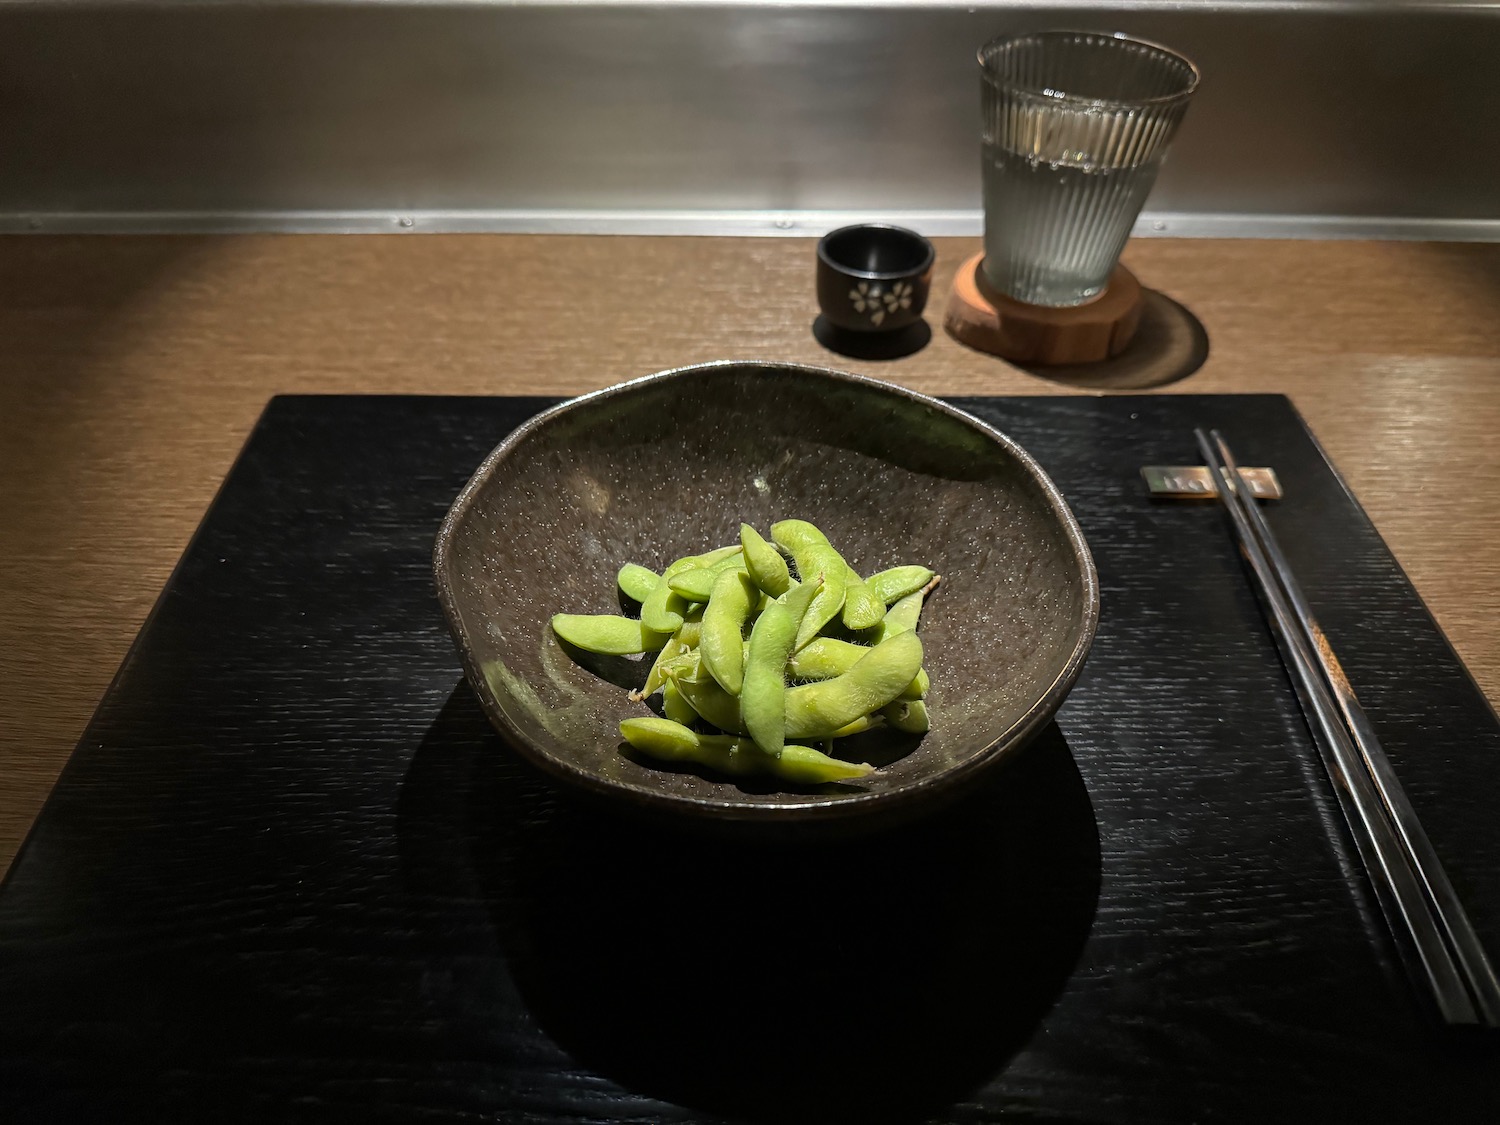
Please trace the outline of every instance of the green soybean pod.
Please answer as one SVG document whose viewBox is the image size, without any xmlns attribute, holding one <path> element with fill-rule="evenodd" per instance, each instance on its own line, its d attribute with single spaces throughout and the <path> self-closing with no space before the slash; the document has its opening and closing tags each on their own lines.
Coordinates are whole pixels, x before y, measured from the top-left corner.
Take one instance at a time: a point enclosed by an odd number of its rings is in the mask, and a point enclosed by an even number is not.
<svg viewBox="0 0 1500 1125">
<path fill-rule="evenodd" d="M 670 580 L 681 572 L 697 565 L 695 557 L 688 557 L 674 561 L 664 572 L 662 579 L 642 604 L 641 619 L 650 629 L 671 634 L 683 623 L 688 607 L 688 601 L 673 591 L 670 586 Z"/>
<path fill-rule="evenodd" d="M 672 586 L 672 592 L 690 603 L 704 604 L 714 589 L 714 581 L 719 575 L 707 567 L 694 567 L 679 574 L 675 574 L 667 581 L 667 585 Z"/>
<path fill-rule="evenodd" d="M 785 694 L 785 738 L 825 738 L 834 731 L 895 701 L 916 676 L 922 665 L 922 644 L 914 631 L 905 631 L 877 644 L 844 675 L 790 689 Z"/>
<path fill-rule="evenodd" d="M 793 744 L 784 746 L 780 755 L 772 760 L 775 764 L 772 770 L 774 775 L 791 782 L 805 784 L 821 784 L 859 779 L 873 772 L 874 767 L 867 763 L 856 764 L 833 758 L 807 746 Z"/>
<path fill-rule="evenodd" d="M 792 584 L 789 568 L 781 554 L 750 525 L 741 523 L 741 542 L 747 571 L 751 578 L 764 593 L 774 598 L 786 593 Z"/>
<path fill-rule="evenodd" d="M 654 717 L 633 717 L 620 721 L 619 732 L 632 747 L 659 759 L 673 761 L 697 761 L 701 744 L 699 735 L 680 722 Z"/>
<path fill-rule="evenodd" d="M 854 664 L 871 650 L 870 646 L 835 638 L 819 637 L 789 657 L 786 671 L 789 678 L 797 680 L 825 680 L 844 674 L 852 668 Z"/>
<path fill-rule="evenodd" d="M 870 765 L 845 762 L 804 746 L 786 746 L 780 758 L 767 755 L 747 739 L 699 734 L 678 723 L 658 718 L 632 718 L 621 721 L 620 734 L 635 749 L 662 760 L 701 764 L 730 775 L 771 775 L 798 784 L 821 784 L 864 777 L 873 771 Z"/>
<path fill-rule="evenodd" d="M 933 572 L 927 567 L 915 565 L 890 568 L 872 575 L 864 581 L 884 604 L 889 605 L 924 588 L 933 579 Z"/>
<path fill-rule="evenodd" d="M 721 547 L 690 558 L 700 567 L 711 567 L 741 552 L 742 548 L 739 542 Z"/>
<path fill-rule="evenodd" d="M 829 741 L 853 736 L 886 726 L 884 717 L 878 713 L 874 715 L 864 715 L 841 727 L 829 733 L 826 737 Z"/>
<path fill-rule="evenodd" d="M 846 564 L 846 589 L 842 612 L 843 625 L 852 630 L 863 630 L 879 625 L 886 613 L 886 604 L 856 572 Z"/>
<path fill-rule="evenodd" d="M 812 622 L 806 618 L 796 646 L 801 647 L 841 611 L 844 624 L 851 629 L 866 629 L 878 625 L 884 614 L 884 605 L 832 546 L 824 533 L 808 521 L 792 519 L 777 522 L 771 528 L 773 540 L 792 555 L 804 580 L 816 572 L 822 572 L 825 582 L 824 592 L 811 611 Z M 832 573 L 835 565 L 843 568 L 841 575 Z"/>
<path fill-rule="evenodd" d="M 925 668 L 918 672 L 911 685 L 904 690 L 899 698 L 905 700 L 909 699 L 924 700 L 930 688 L 930 678 Z"/>
<path fill-rule="evenodd" d="M 855 663 L 870 651 L 871 647 L 835 638 L 818 637 L 789 659 L 787 673 L 790 678 L 800 680 L 823 680 L 842 675 L 851 669 Z M 924 668 L 903 691 L 900 698 L 920 699 L 925 696 L 930 687 L 930 678 Z"/>
<path fill-rule="evenodd" d="M 787 519 L 775 523 L 770 527 L 772 540 L 785 551 L 795 557 L 798 550 L 804 547 L 816 544 L 828 545 L 829 541 L 823 532 L 810 522 L 798 519 Z"/>
<path fill-rule="evenodd" d="M 930 729 L 929 718 L 925 702 L 919 700 L 898 700 L 887 705 L 880 713 L 892 728 L 905 733 L 924 734 Z"/>
<path fill-rule="evenodd" d="M 746 571 L 730 568 L 720 574 L 713 587 L 704 612 L 699 646 L 705 668 L 730 695 L 740 695 L 743 679 L 743 632 L 746 621 L 759 592 Z"/>
<path fill-rule="evenodd" d="M 884 618 L 875 635 L 876 642 L 882 641 L 899 633 L 914 630 L 918 625 L 923 606 L 926 591 L 936 584 L 937 579 L 933 579 L 929 584 L 922 589 L 900 599 L 889 607 Z"/>
<path fill-rule="evenodd" d="M 706 568 L 694 567 L 673 576 L 667 582 L 673 593 L 692 603 L 706 603 L 717 575 L 716 571 Z"/>
<path fill-rule="evenodd" d="M 773 756 L 779 754 L 785 742 L 784 721 L 785 669 L 802 620 L 819 591 L 820 582 L 814 578 L 794 588 L 763 611 L 752 628 L 746 657 L 740 704 L 741 716 L 746 729 L 761 750 Z"/>
<path fill-rule="evenodd" d="M 615 615 L 595 615 L 555 614 L 551 620 L 552 629 L 561 639 L 578 648 L 595 653 L 609 655 L 632 655 L 660 649 L 669 642 L 670 634 L 663 635 L 646 627 L 642 621 Z"/>
<path fill-rule="evenodd" d="M 662 687 L 665 677 L 665 667 L 670 660 L 695 651 L 701 638 L 701 618 L 685 620 L 662 649 L 648 674 L 643 686 L 635 692 L 630 693 L 630 697 L 637 701 L 649 697 Z"/>
<path fill-rule="evenodd" d="M 711 565 L 687 569 L 667 580 L 673 591 L 693 602 L 706 603 L 710 596 L 715 580 L 727 570 L 745 570 L 745 564 L 742 556 L 737 554 L 725 558 Z"/>
<path fill-rule="evenodd" d="M 628 563 L 621 567 L 617 575 L 617 585 L 621 592 L 635 602 L 644 603 L 662 579 L 658 574 L 648 568 Z"/>
<path fill-rule="evenodd" d="M 681 724 L 690 724 L 696 720 L 697 714 L 682 695 L 674 680 L 669 678 L 662 684 L 663 710 L 666 718 Z"/>
<path fill-rule="evenodd" d="M 703 671 L 700 653 L 696 650 L 690 650 L 663 663 L 663 691 L 669 681 L 679 686 L 684 683 L 695 684 L 710 682 L 711 678 Z"/>
<path fill-rule="evenodd" d="M 845 600 L 848 566 L 836 550 L 826 543 L 813 543 L 799 549 L 794 557 L 804 581 L 821 576 L 823 584 L 802 619 L 794 644 L 794 650 L 804 647 L 832 620 L 839 615 Z"/>
<path fill-rule="evenodd" d="M 691 668 L 670 668 L 667 673 L 674 681 L 682 697 L 697 714 L 710 724 L 722 730 L 738 734 L 748 733 L 743 718 L 741 700 L 725 691 L 712 676 L 694 675 Z"/>
</svg>

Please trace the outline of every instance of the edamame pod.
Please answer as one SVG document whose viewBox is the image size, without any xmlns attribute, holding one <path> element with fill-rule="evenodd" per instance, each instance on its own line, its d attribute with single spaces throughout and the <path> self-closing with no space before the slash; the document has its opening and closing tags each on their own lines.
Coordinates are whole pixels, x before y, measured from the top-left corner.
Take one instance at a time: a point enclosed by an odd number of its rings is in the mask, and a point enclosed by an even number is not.
<svg viewBox="0 0 1500 1125">
<path fill-rule="evenodd" d="M 746 658 L 740 704 L 741 717 L 755 744 L 769 755 L 779 754 L 785 742 L 784 722 L 785 668 L 802 621 L 820 589 L 820 580 L 813 578 L 792 589 L 763 612 L 752 627 Z"/>
<path fill-rule="evenodd" d="M 789 519 L 776 522 L 770 527 L 772 540 L 785 551 L 795 557 L 797 551 L 803 547 L 818 544 L 828 544 L 829 540 L 823 532 L 810 522 L 797 519 Z"/>
<path fill-rule="evenodd" d="M 682 695 L 675 681 L 669 678 L 662 685 L 663 701 L 663 710 L 667 719 L 686 725 L 693 723 L 697 717 L 696 713 Z"/>
<path fill-rule="evenodd" d="M 882 715 L 864 715 L 825 736 L 830 740 L 835 740 L 868 732 L 885 726 L 886 722 Z"/>
<path fill-rule="evenodd" d="M 692 568 L 669 579 L 669 585 L 673 593 L 684 598 L 690 603 L 706 603 L 718 574 L 717 570 L 706 568 Z"/>
<path fill-rule="evenodd" d="M 899 698 L 905 700 L 909 699 L 924 700 L 930 688 L 930 677 L 924 667 L 918 673 L 911 685 L 903 691 Z"/>
<path fill-rule="evenodd" d="M 730 567 L 723 571 L 716 580 L 704 611 L 699 648 L 704 665 L 712 676 L 730 695 L 739 696 L 743 681 L 743 631 L 753 603 L 758 600 L 759 591 L 745 571 Z"/>
<path fill-rule="evenodd" d="M 648 627 L 658 631 L 673 633 L 683 622 L 688 606 L 687 600 L 670 589 L 670 581 L 674 576 L 697 565 L 695 556 L 674 561 L 663 573 L 662 579 L 642 604 L 641 619 Z"/>
<path fill-rule="evenodd" d="M 924 588 L 933 579 L 933 573 L 928 567 L 912 565 L 895 567 L 871 575 L 865 582 L 887 606 Z"/>
<path fill-rule="evenodd" d="M 617 586 L 630 599 L 643 604 L 661 581 L 661 577 L 648 568 L 634 564 L 625 564 L 617 573 Z"/>
<path fill-rule="evenodd" d="M 819 637 L 789 659 L 787 670 L 789 678 L 800 680 L 823 680 L 842 675 L 851 669 L 855 663 L 871 650 L 868 646 L 833 638 Z M 930 685 L 930 678 L 925 670 L 919 671 L 913 681 L 902 693 L 900 698 L 919 699 L 925 697 Z"/>
<path fill-rule="evenodd" d="M 884 639 L 903 632 L 914 630 L 917 626 L 923 606 L 923 595 L 919 592 L 901 598 L 889 607 L 881 627 L 880 638 Z"/>
<path fill-rule="evenodd" d="M 742 714 L 741 700 L 725 691 L 712 676 L 693 674 L 693 667 L 668 667 L 667 674 L 675 682 L 682 697 L 701 718 L 721 730 L 739 734 L 748 733 Z"/>
<path fill-rule="evenodd" d="M 648 674 L 645 682 L 638 691 L 630 693 L 632 699 L 638 700 L 649 697 L 664 684 L 666 664 L 673 659 L 696 650 L 701 638 L 701 618 L 685 620 L 662 649 Z"/>
<path fill-rule="evenodd" d="M 620 733 L 631 746 L 644 753 L 663 760 L 692 762 L 738 776 L 766 774 L 799 784 L 817 784 L 854 779 L 868 775 L 873 769 L 869 765 L 844 762 L 806 746 L 786 746 L 779 758 L 767 755 L 747 739 L 699 734 L 678 723 L 659 718 L 632 718 L 621 721 Z"/>
<path fill-rule="evenodd" d="M 664 635 L 645 626 L 642 621 L 615 615 L 595 615 L 555 614 L 551 620 L 552 629 L 563 640 L 585 651 L 608 655 L 631 655 L 660 649 L 669 641 L 670 634 Z"/>
<path fill-rule="evenodd" d="M 673 591 L 693 602 L 706 603 L 709 599 L 714 583 L 721 574 L 732 569 L 745 570 L 745 565 L 742 555 L 734 554 L 708 566 L 689 568 L 667 580 Z"/>
<path fill-rule="evenodd" d="M 557 614 L 552 627 L 561 642 L 599 654 L 621 656 L 657 650 L 643 687 L 630 695 L 638 701 L 660 689 L 665 719 L 628 720 L 620 730 L 635 746 L 662 758 L 697 762 L 730 774 L 768 773 L 790 782 L 814 784 L 863 776 L 872 768 L 832 758 L 834 740 L 887 727 L 919 735 L 928 729 L 924 697 L 929 685 L 916 632 L 925 596 L 939 582 L 926 567 L 901 565 L 861 578 L 817 526 L 801 519 L 773 523 L 769 542 L 748 524 L 740 524 L 739 543 L 677 559 L 659 575 L 643 565 L 626 564 L 615 574 L 621 597 L 641 603 L 641 616 Z M 829 622 L 839 622 L 858 643 L 819 635 Z M 692 729 L 701 721 L 727 733 L 699 734 Z M 787 740 L 818 739 L 827 753 Z M 789 689 L 788 676 L 805 683 Z"/>
<path fill-rule="evenodd" d="M 703 671 L 700 653 L 694 649 L 664 662 L 662 667 L 663 683 L 663 691 L 668 683 L 676 683 L 679 687 L 679 692 L 682 684 L 698 684 L 712 682 L 710 677 Z"/>
<path fill-rule="evenodd" d="M 790 589 L 792 582 L 789 569 L 784 559 L 754 528 L 747 524 L 741 524 L 741 541 L 747 572 L 758 587 L 771 597 L 779 597 Z"/>
<path fill-rule="evenodd" d="M 792 555 L 803 579 L 815 573 L 823 573 L 825 590 L 814 604 L 799 633 L 796 648 L 802 647 L 840 612 L 845 626 L 852 629 L 867 629 L 878 625 L 884 616 L 885 605 L 829 543 L 827 536 L 808 520 L 779 520 L 771 529 L 774 541 Z"/>
<path fill-rule="evenodd" d="M 922 644 L 914 631 L 905 631 L 877 644 L 845 674 L 832 679 L 795 687 L 785 693 L 785 738 L 822 738 L 864 715 L 877 711 L 894 701 L 916 676 L 922 665 Z"/>
<path fill-rule="evenodd" d="M 741 552 L 742 548 L 738 542 L 715 549 L 700 555 L 691 557 L 692 561 L 699 567 L 711 567 L 728 558 Z"/>
<path fill-rule="evenodd" d="M 856 572 L 846 564 L 846 590 L 842 613 L 843 625 L 852 630 L 861 630 L 871 628 L 881 623 L 886 611 L 886 604 Z"/>
<path fill-rule="evenodd" d="M 877 643 L 904 631 L 915 630 L 919 622 L 926 594 L 936 587 L 941 581 L 940 576 L 933 576 L 921 589 L 900 599 L 888 608 L 885 617 L 874 636 Z"/>
<path fill-rule="evenodd" d="M 819 637 L 789 658 L 787 672 L 789 678 L 797 680 L 823 680 L 847 673 L 854 664 L 872 649 L 868 646 L 835 638 Z"/>
<path fill-rule="evenodd" d="M 773 774 L 786 780 L 803 784 L 822 784 L 831 782 L 853 780 L 864 777 L 873 772 L 874 767 L 867 763 L 856 764 L 833 758 L 807 746 L 794 744 L 784 746 L 782 752 L 774 761 Z"/>
<path fill-rule="evenodd" d="M 884 614 L 884 605 L 831 546 L 827 537 L 819 528 L 806 520 L 779 520 L 771 529 L 773 539 L 793 556 L 803 579 L 818 571 L 824 574 L 825 586 L 820 605 L 816 602 L 809 614 L 818 623 L 813 627 L 806 618 L 797 645 L 799 649 L 830 620 L 842 610 L 844 624 L 851 629 L 865 629 L 878 625 Z M 837 577 L 831 573 L 834 557 L 843 570 Z"/>
<path fill-rule="evenodd" d="M 899 700 L 888 705 L 881 710 L 881 714 L 892 728 L 906 733 L 925 734 L 930 728 L 928 713 L 925 703 L 920 700 Z"/>
<path fill-rule="evenodd" d="M 849 568 L 837 551 L 826 543 L 813 543 L 799 549 L 794 556 L 800 574 L 804 582 L 821 576 L 822 585 L 802 619 L 794 644 L 794 651 L 805 646 L 840 612 L 844 603 Z"/>
</svg>

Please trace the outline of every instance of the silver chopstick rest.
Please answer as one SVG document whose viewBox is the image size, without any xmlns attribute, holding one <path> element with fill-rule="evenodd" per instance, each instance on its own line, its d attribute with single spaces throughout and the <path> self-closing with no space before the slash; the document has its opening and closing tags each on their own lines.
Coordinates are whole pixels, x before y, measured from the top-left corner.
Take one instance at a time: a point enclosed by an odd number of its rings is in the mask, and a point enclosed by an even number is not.
<svg viewBox="0 0 1500 1125">
<path fill-rule="evenodd" d="M 1141 473 L 1152 495 L 1168 499 L 1203 498 L 1212 500 L 1219 494 L 1208 466 L 1169 466 L 1153 465 L 1142 467 Z M 1262 467 L 1242 467 L 1239 472 L 1248 482 L 1252 494 L 1256 499 L 1278 500 L 1283 497 L 1282 487 L 1273 469 Z"/>
</svg>

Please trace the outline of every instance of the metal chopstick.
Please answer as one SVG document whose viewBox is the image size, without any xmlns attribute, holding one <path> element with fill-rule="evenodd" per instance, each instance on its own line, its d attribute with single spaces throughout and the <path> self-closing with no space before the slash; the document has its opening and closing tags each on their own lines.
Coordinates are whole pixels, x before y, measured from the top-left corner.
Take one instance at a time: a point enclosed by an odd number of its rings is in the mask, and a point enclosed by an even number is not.
<svg viewBox="0 0 1500 1125">
<path fill-rule="evenodd" d="M 1326 640 L 1311 615 L 1285 559 L 1217 432 L 1218 454 L 1200 429 L 1194 433 L 1264 602 L 1270 622 L 1359 852 L 1392 929 L 1408 940 L 1401 948 L 1415 984 L 1425 989 L 1445 1023 L 1500 1027 L 1500 991 L 1492 968 L 1367 722 L 1344 721 L 1358 705 Z M 1409 842 L 1421 838 L 1426 853 L 1412 850 Z M 1398 825 L 1393 808 L 1399 807 L 1406 825 Z M 1234 475 L 1237 487 L 1231 485 L 1225 473 Z"/>
<path fill-rule="evenodd" d="M 1236 487 L 1236 495 L 1244 498 L 1241 505 L 1277 576 L 1301 628 L 1322 668 L 1323 675 L 1388 815 L 1434 908 L 1446 940 L 1469 987 L 1482 1024 L 1500 1027 L 1500 980 L 1401 784 L 1331 645 L 1317 622 L 1271 528 L 1246 489 Z M 1215 429 L 1210 435 L 1223 466 L 1227 468 L 1237 487 L 1243 477 L 1222 435 Z"/>
</svg>

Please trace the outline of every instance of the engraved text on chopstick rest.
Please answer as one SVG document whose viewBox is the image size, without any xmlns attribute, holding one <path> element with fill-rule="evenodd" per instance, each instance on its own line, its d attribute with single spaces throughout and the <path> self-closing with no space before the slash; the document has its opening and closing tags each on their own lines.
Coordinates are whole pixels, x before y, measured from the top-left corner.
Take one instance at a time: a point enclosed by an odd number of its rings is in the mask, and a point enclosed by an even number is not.
<svg viewBox="0 0 1500 1125">
<path fill-rule="evenodd" d="M 1215 498 L 1217 494 L 1211 475 L 1206 466 L 1146 466 L 1140 470 L 1152 495 L 1170 498 Z M 1263 500 L 1281 499 L 1284 493 L 1274 470 L 1264 467 L 1243 467 L 1239 470 L 1249 484 L 1252 497 Z"/>
</svg>

